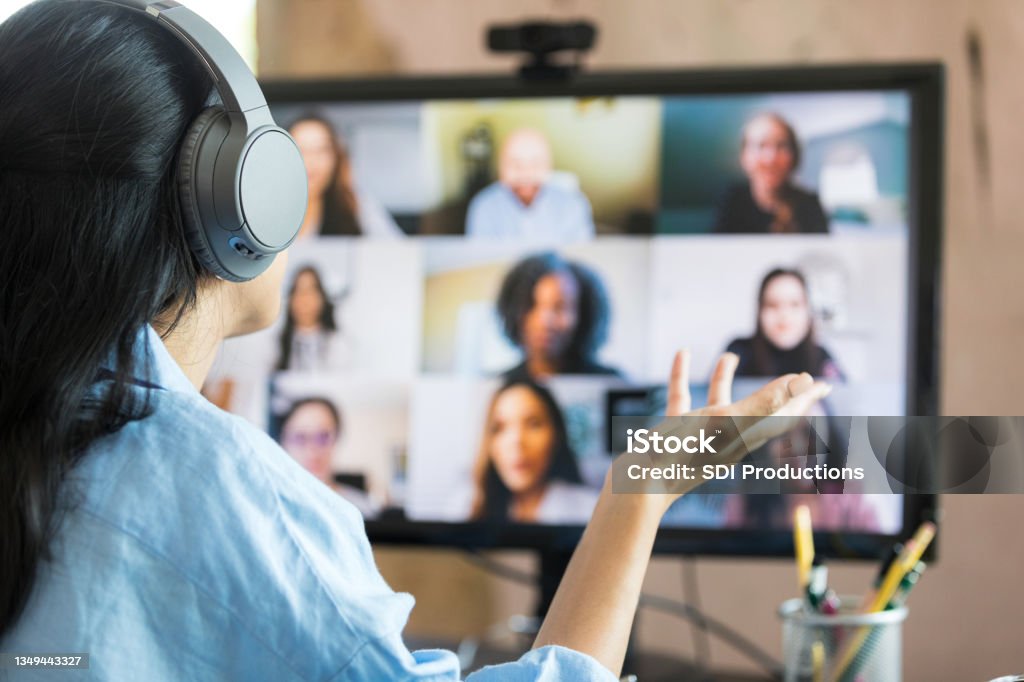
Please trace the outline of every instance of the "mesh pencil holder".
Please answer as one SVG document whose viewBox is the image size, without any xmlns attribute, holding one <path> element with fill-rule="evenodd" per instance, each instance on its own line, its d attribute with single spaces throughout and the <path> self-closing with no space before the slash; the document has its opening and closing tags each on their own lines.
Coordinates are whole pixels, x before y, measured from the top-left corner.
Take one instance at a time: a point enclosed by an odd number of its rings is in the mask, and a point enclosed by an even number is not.
<svg viewBox="0 0 1024 682">
<path fill-rule="evenodd" d="M 841 597 L 838 614 L 830 615 L 806 611 L 802 599 L 789 599 L 780 606 L 779 614 L 783 622 L 784 678 L 785 682 L 901 682 L 902 626 L 908 614 L 906 607 L 874 613 L 859 613 L 859 597 Z"/>
</svg>

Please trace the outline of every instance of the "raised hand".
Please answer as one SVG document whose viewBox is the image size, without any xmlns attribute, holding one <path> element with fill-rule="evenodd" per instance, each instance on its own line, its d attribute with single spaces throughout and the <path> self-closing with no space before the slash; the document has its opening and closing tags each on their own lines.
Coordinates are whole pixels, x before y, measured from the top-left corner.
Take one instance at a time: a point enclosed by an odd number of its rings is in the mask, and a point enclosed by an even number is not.
<svg viewBox="0 0 1024 682">
<path fill-rule="evenodd" d="M 738 362 L 736 354 L 725 353 L 718 360 L 710 382 L 708 405 L 693 411 L 689 386 L 690 352 L 684 349 L 677 352 L 674 358 L 668 386 L 665 421 L 653 430 L 662 436 L 683 439 L 705 432 L 716 434 L 714 455 L 698 453 L 658 454 L 624 454 L 617 460 L 612 472 L 615 491 L 669 493 L 673 498 L 695 488 L 702 480 L 653 481 L 638 483 L 625 477 L 623 471 L 635 463 L 650 467 L 709 464 L 734 464 L 768 440 L 789 430 L 820 400 L 830 393 L 831 387 L 824 382 L 816 382 L 808 373 L 790 374 L 779 377 L 744 399 L 732 403 L 732 384 Z"/>
</svg>

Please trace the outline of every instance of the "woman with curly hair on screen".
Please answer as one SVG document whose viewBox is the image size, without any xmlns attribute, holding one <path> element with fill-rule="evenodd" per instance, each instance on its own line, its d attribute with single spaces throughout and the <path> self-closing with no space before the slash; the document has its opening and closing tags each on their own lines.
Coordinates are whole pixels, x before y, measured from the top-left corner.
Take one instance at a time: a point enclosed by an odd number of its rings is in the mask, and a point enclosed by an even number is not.
<svg viewBox="0 0 1024 682">
<path fill-rule="evenodd" d="M 507 274 L 501 286 L 496 307 L 505 336 L 522 351 L 524 361 L 501 374 L 506 379 L 540 379 L 559 374 L 600 375 L 620 375 L 617 369 L 599 364 L 595 356 L 607 338 L 611 313 L 607 293 L 599 276 L 586 266 L 563 258 L 556 253 L 548 252 L 527 257 L 515 265 Z"/>
</svg>

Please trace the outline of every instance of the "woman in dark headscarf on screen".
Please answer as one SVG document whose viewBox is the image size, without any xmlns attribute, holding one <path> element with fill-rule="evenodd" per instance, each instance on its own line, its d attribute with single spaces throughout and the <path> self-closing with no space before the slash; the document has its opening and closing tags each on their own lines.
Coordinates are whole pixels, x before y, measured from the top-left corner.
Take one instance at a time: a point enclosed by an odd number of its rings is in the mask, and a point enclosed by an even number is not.
<svg viewBox="0 0 1024 682">
<path fill-rule="evenodd" d="M 753 118 L 744 126 L 741 139 L 740 164 L 748 180 L 731 188 L 724 196 L 719 206 L 713 230 L 716 233 L 828 233 L 828 219 L 816 193 L 801 188 L 794 184 L 792 176 L 799 165 L 801 157 L 800 143 L 792 126 L 778 114 L 764 113 Z"/>
</svg>

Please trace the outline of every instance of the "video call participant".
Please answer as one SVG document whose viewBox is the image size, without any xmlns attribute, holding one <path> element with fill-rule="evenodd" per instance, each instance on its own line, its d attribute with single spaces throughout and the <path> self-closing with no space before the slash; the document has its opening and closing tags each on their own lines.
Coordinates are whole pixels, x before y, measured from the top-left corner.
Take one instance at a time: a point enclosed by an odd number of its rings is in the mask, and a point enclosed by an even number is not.
<svg viewBox="0 0 1024 682">
<path fill-rule="evenodd" d="M 318 271 L 308 265 L 298 270 L 295 274 L 288 294 L 284 325 L 279 337 L 279 354 L 274 368 L 279 371 L 326 371 L 342 369 L 350 364 L 351 351 L 335 320 L 335 308 L 325 289 Z"/>
<path fill-rule="evenodd" d="M 548 140 L 541 131 L 525 128 L 509 133 L 499 152 L 498 171 L 499 179 L 479 192 L 470 202 L 467 215 L 466 234 L 471 237 L 514 239 L 528 239 L 556 243 L 586 240 L 592 238 L 595 232 L 590 202 L 578 188 L 564 186 L 552 178 L 553 160 Z"/>
<path fill-rule="evenodd" d="M 280 314 L 284 257 L 253 280 L 236 284 L 205 270 L 185 238 L 175 162 L 191 124 L 207 106 L 214 86 L 199 56 L 144 12 L 102 2 L 41 0 L 22 9 L 0 25 L 0 220 L 8 248 L 0 249 L 0 561 L 0 652 L 89 652 L 91 677 L 102 679 L 329 679 L 341 672 L 350 679 L 461 680 L 458 656 L 441 650 L 410 652 L 401 638 L 414 599 L 391 590 L 375 565 L 363 521 L 354 507 L 316 481 L 260 429 L 211 405 L 198 392 L 222 340 L 268 327 Z M 661 515 L 679 495 L 613 495 L 608 481 L 530 652 L 516 661 L 474 672 L 471 682 L 500 682 L 519 679 L 618 679 Z M 727 391 L 709 399 L 721 415 L 802 414 L 829 389 L 807 376 L 783 376 L 753 397 L 732 404 Z M 670 383 L 687 392 L 687 379 L 678 362 Z"/>
<path fill-rule="evenodd" d="M 843 381 L 843 374 L 827 350 L 815 342 L 813 319 L 806 279 L 798 270 L 777 268 L 766 274 L 761 283 L 758 294 L 758 308 L 755 332 L 752 337 L 736 339 L 729 343 L 726 351 L 736 354 L 739 360 L 736 372 L 737 377 L 770 377 L 781 373 L 804 372 L 831 380 Z"/>
<path fill-rule="evenodd" d="M 354 179 L 351 160 L 345 143 L 326 118 L 313 114 L 306 114 L 294 121 L 288 128 L 302 154 L 307 173 L 309 200 L 304 222 L 298 238 L 303 239 L 316 236 L 344 236 L 399 237 L 404 235 L 387 211 L 370 195 L 360 189 Z"/>
<path fill-rule="evenodd" d="M 569 443 L 566 426 L 560 409 L 551 393 L 546 388 L 527 380 L 517 380 L 505 384 L 495 394 L 488 409 L 482 442 L 474 469 L 475 494 L 470 514 L 470 521 L 508 521 L 520 523 L 583 524 L 589 519 L 599 493 L 583 485 L 575 455 Z"/>
<path fill-rule="evenodd" d="M 736 377 L 769 378 L 779 372 L 803 372 L 837 382 L 845 380 L 842 372 L 827 350 L 816 342 L 808 287 L 803 274 L 796 269 L 776 268 L 766 274 L 759 287 L 757 320 L 753 337 L 732 340 L 726 351 L 737 355 Z M 819 492 L 850 493 L 847 485 L 841 482 L 800 480 L 781 483 L 781 490 L 788 495 L 754 494 L 748 488 L 745 494 L 731 497 L 727 508 L 726 525 L 739 527 L 751 526 L 767 528 L 788 527 L 795 498 Z M 806 466 L 807 439 L 811 435 L 802 427 L 766 444 L 751 454 L 750 462 L 774 467 L 786 460 L 797 466 Z M 828 496 L 836 499 L 824 502 L 831 518 L 866 524 L 865 531 L 878 530 L 875 511 L 856 495 L 837 494 Z M 843 467 L 849 434 L 840 421 L 827 413 L 826 405 L 821 403 L 819 416 L 824 416 L 828 454 L 824 463 L 832 467 Z M 776 484 L 766 483 L 763 487 L 774 491 Z"/>
<path fill-rule="evenodd" d="M 597 363 L 595 355 L 606 340 L 610 321 L 610 306 L 604 286 L 597 274 L 581 264 L 565 260 L 555 253 L 548 252 L 528 257 L 516 264 L 507 274 L 501 286 L 496 307 L 506 337 L 522 351 L 524 358 L 522 363 L 501 374 L 506 380 L 541 379 L 558 374 L 605 375 L 619 376 L 618 370 Z"/>
<path fill-rule="evenodd" d="M 342 422 L 339 410 L 331 401 L 320 397 L 310 397 L 295 401 L 281 418 L 279 441 L 286 452 L 308 471 L 351 503 L 367 518 L 374 518 L 379 512 L 379 508 L 363 490 L 334 481 L 332 458 L 342 432 Z"/>
<path fill-rule="evenodd" d="M 741 137 L 740 165 L 748 180 L 729 189 L 720 202 L 713 229 L 717 233 L 828 233 L 828 219 L 816 193 L 797 187 L 792 177 L 800 162 L 801 156 L 800 144 L 793 127 L 778 114 L 764 113 L 753 118 L 744 126 Z"/>
</svg>

